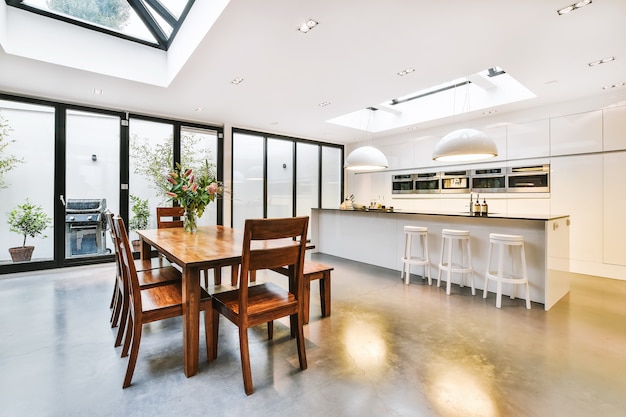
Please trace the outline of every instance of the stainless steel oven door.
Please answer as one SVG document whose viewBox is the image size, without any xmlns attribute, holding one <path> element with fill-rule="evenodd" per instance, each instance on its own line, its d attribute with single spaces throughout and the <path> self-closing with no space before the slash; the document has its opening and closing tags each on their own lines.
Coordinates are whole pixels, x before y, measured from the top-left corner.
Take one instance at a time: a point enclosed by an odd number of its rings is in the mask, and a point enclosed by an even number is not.
<svg viewBox="0 0 626 417">
<path fill-rule="evenodd" d="M 392 177 L 392 194 L 410 194 L 414 192 L 413 176 L 410 174 L 405 175 L 396 175 Z"/>
<path fill-rule="evenodd" d="M 549 177 L 548 173 L 540 173 L 538 174 L 515 175 L 508 177 L 507 192 L 549 192 Z"/>
<path fill-rule="evenodd" d="M 419 179 L 415 181 L 415 192 L 419 194 L 423 194 L 424 193 L 429 194 L 436 193 L 440 193 L 440 178 L 434 179 Z"/>
<path fill-rule="evenodd" d="M 442 177 L 441 192 L 444 193 L 468 193 L 470 186 L 470 181 L 469 172 L 465 171 L 457 171 L 453 172 L 445 172 Z"/>
<path fill-rule="evenodd" d="M 507 192 L 515 193 L 520 192 L 525 192 L 529 193 L 534 192 L 549 192 L 549 174 L 550 168 L 548 164 L 545 165 L 509 168 L 509 171 L 507 175 Z"/>
</svg>

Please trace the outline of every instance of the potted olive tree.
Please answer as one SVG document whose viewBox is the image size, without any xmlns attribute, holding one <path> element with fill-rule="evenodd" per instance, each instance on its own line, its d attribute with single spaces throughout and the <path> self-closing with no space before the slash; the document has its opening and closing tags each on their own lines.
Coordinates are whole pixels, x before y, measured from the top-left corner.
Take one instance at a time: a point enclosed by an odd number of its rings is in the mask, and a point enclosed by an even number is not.
<svg viewBox="0 0 626 417">
<path fill-rule="evenodd" d="M 48 236 L 43 235 L 43 231 L 52 223 L 52 218 L 45 213 L 40 205 L 31 204 L 27 198 L 25 203 L 19 205 L 7 214 L 7 221 L 10 227 L 10 231 L 23 235 L 23 242 L 22 246 L 9 248 L 13 262 L 21 262 L 30 261 L 34 250 L 34 246 L 26 246 L 26 240 L 28 236 L 34 238 L 41 234 L 44 238 Z"/>
<path fill-rule="evenodd" d="M 147 199 L 142 199 L 139 197 L 134 195 L 130 195 L 130 199 L 132 204 L 131 212 L 132 210 L 133 215 L 129 222 L 129 229 L 132 231 L 138 230 L 142 230 L 147 228 L 150 215 Z M 140 244 L 140 240 L 133 240 L 132 242 L 134 250 L 139 252 Z"/>
</svg>

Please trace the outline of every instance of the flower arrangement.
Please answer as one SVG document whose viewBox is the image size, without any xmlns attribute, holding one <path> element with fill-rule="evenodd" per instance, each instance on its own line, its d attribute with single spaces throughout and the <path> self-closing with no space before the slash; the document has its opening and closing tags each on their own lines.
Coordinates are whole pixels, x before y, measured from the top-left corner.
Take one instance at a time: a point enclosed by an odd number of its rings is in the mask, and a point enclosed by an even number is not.
<svg viewBox="0 0 626 417">
<path fill-rule="evenodd" d="M 176 169 L 168 174 L 167 180 L 170 184 L 170 189 L 166 194 L 172 201 L 176 201 L 179 205 L 185 209 L 185 228 L 190 231 L 196 231 L 195 218 L 202 216 L 207 205 L 221 195 L 223 188 L 221 183 L 217 181 L 215 174 L 215 166 L 206 161 L 196 174 L 191 168 L 184 169 L 178 162 L 176 165 Z"/>
</svg>

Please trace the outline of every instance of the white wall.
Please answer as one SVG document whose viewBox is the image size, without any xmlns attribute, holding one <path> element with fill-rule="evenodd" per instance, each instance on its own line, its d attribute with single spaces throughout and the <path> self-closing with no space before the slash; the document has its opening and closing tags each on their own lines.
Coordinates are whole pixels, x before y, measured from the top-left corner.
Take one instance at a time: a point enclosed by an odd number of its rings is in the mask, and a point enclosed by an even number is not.
<svg viewBox="0 0 626 417">
<path fill-rule="evenodd" d="M 355 194 L 355 202 L 366 204 L 373 198 L 384 197 L 387 206 L 392 206 L 396 209 L 419 212 L 468 210 L 469 194 L 403 195 L 391 195 L 391 176 L 397 173 L 439 171 L 443 167 L 454 169 L 545 163 L 551 164 L 550 193 L 516 194 L 484 194 L 492 212 L 511 214 L 569 214 L 571 218 L 570 241 L 570 264 L 573 272 L 626 280 L 626 252 L 623 248 L 623 238 L 626 234 L 626 221 L 622 213 L 626 205 L 622 182 L 626 175 L 626 99 L 606 95 L 586 100 L 502 115 L 478 122 L 473 120 L 471 127 L 481 129 L 494 138 L 499 150 L 498 159 L 475 164 L 451 166 L 432 161 L 434 146 L 443 135 L 462 126 L 452 125 L 415 132 L 409 132 L 371 141 L 372 145 L 382 150 L 389 159 L 390 167 L 387 171 L 372 173 L 353 173 L 346 171 L 346 195 Z M 356 143 L 346 148 L 346 154 L 360 144 Z"/>
</svg>

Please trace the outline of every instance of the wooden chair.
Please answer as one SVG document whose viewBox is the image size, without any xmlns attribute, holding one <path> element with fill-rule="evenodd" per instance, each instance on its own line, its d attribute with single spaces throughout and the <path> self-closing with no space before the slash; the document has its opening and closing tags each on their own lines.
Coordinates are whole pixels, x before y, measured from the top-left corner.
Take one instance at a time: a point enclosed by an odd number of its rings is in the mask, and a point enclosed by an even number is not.
<svg viewBox="0 0 626 417">
<path fill-rule="evenodd" d="M 302 370 L 307 368 L 303 329 L 304 320 L 303 313 L 303 269 L 308 216 L 282 219 L 248 219 L 245 223 L 239 283 L 239 289 L 213 294 L 213 336 L 210 360 L 214 359 L 217 354 L 219 323 L 219 315 L 223 315 L 239 328 L 240 350 L 244 388 L 247 395 L 252 394 L 254 390 L 251 372 L 248 339 L 248 328 L 264 323 L 271 325 L 272 321 L 281 317 L 290 316 L 291 327 L 297 341 L 299 363 Z M 285 290 L 270 282 L 249 287 L 248 272 L 263 269 L 272 269 L 280 267 L 290 267 L 289 290 Z M 290 238 L 300 237 L 299 241 Z"/>
<path fill-rule="evenodd" d="M 162 228 L 183 227 L 183 220 L 179 220 L 182 216 L 183 218 L 185 211 L 183 207 L 156 207 L 157 215 L 157 228 Z M 215 285 L 221 285 L 221 268 L 217 267 L 213 269 Z M 208 269 L 203 269 L 202 272 L 203 272 L 205 288 L 208 288 Z"/>
<path fill-rule="evenodd" d="M 310 313 L 310 283 L 314 280 L 320 280 L 319 284 L 321 313 L 322 317 L 328 317 L 331 313 L 331 272 L 334 268 L 331 266 L 316 262 L 310 261 L 305 261 L 303 269 L 303 278 L 304 284 L 303 288 L 304 320 L 304 324 L 308 324 Z M 274 271 L 285 275 L 289 274 L 288 268 L 273 268 Z"/>
<path fill-rule="evenodd" d="M 185 211 L 183 207 L 156 207 L 157 221 L 157 228 L 164 228 L 183 227 L 183 220 L 181 219 L 184 215 Z"/>
<path fill-rule="evenodd" d="M 115 347 L 120 346 L 124 334 L 126 330 L 127 320 L 129 312 L 129 297 L 128 288 L 123 285 L 123 275 L 122 268 L 120 242 L 113 223 L 114 216 L 112 212 L 108 211 L 105 214 L 109 228 L 110 234 L 114 245 L 116 266 L 116 276 L 113 295 L 111 303 L 112 312 L 111 319 L 111 326 L 114 327 L 118 326 L 118 330 L 115 343 Z M 156 257 L 148 260 L 133 260 L 137 273 L 139 284 L 142 289 L 161 285 L 165 285 L 175 282 L 180 282 L 181 278 L 181 272 L 175 268 L 164 258 L 160 257 Z"/>
<path fill-rule="evenodd" d="M 117 217 L 113 220 L 115 231 L 120 239 L 120 243 L 123 278 L 123 285 L 128 286 L 130 303 L 128 333 L 125 339 L 122 356 L 124 357 L 129 354 L 127 369 L 123 384 L 123 388 L 130 386 L 138 355 L 142 333 L 143 324 L 183 315 L 182 294 L 182 281 L 174 282 L 169 284 L 141 289 L 132 255 L 132 248 L 129 242 L 122 218 Z M 209 339 L 212 332 L 211 328 L 213 311 L 211 307 L 211 300 L 209 294 L 201 288 L 201 296 L 200 309 L 205 311 L 205 328 L 207 348 L 207 358 L 210 358 L 209 348 L 210 346 Z"/>
</svg>

